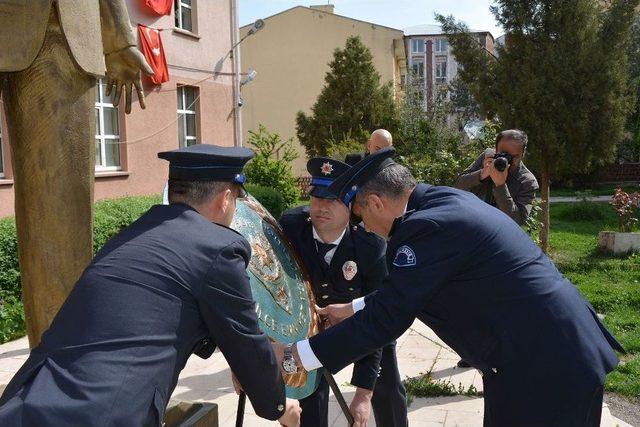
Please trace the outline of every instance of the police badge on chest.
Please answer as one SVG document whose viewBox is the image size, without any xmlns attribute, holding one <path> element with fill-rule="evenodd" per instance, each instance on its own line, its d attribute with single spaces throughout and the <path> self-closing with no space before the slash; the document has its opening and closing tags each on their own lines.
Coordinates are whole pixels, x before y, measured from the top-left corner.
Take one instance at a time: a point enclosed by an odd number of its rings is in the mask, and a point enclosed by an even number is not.
<svg viewBox="0 0 640 427">
<path fill-rule="evenodd" d="M 344 277 L 347 281 L 351 281 L 355 276 L 356 275 L 358 270 L 357 268 L 357 264 L 353 261 L 347 261 L 343 264 L 342 269 Z"/>
</svg>

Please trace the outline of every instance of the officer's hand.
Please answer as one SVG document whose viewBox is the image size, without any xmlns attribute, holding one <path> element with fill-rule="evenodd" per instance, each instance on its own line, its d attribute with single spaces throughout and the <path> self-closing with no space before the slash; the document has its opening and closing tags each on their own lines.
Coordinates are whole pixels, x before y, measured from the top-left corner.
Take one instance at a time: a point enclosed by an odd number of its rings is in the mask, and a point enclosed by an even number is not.
<svg viewBox="0 0 640 427">
<path fill-rule="evenodd" d="M 317 313 L 323 321 L 325 327 L 329 327 L 337 324 L 354 314 L 352 303 L 346 303 L 342 304 L 333 304 L 323 308 L 316 306 L 316 311 Z"/>
<path fill-rule="evenodd" d="M 480 180 L 483 180 L 489 177 L 490 167 L 491 167 L 493 162 L 493 158 L 492 157 L 485 154 L 483 162 L 483 168 L 481 171 L 480 176 Z"/>
<path fill-rule="evenodd" d="M 505 168 L 505 170 L 501 172 L 502 171 L 497 170 L 492 162 L 489 167 L 489 175 L 497 188 L 505 184 L 509 171 L 509 167 Z"/>
<path fill-rule="evenodd" d="M 286 401 L 286 406 L 285 413 L 278 420 L 281 426 L 292 427 L 300 427 L 300 417 L 302 410 L 299 404 L 298 400 L 287 398 Z"/>
<path fill-rule="evenodd" d="M 235 392 L 239 395 L 240 394 L 244 391 L 242 386 L 237 378 L 233 372 L 232 375 L 232 380 Z"/>
<path fill-rule="evenodd" d="M 353 399 L 350 406 L 350 411 L 354 419 L 354 427 L 365 427 L 367 426 L 371 411 L 371 400 L 373 395 L 373 391 L 362 388 L 357 388 Z"/>
</svg>

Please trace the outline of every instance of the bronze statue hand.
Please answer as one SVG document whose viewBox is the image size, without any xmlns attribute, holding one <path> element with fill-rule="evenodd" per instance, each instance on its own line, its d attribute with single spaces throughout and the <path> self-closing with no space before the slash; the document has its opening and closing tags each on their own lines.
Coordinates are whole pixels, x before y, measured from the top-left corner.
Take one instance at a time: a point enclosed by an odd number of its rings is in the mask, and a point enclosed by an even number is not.
<svg viewBox="0 0 640 427">
<path fill-rule="evenodd" d="M 115 92 L 113 100 L 113 105 L 118 105 L 120 100 L 123 85 L 126 91 L 126 104 L 125 111 L 128 115 L 131 111 L 132 93 L 132 85 L 135 86 L 139 100 L 142 109 L 146 108 L 144 94 L 142 89 L 140 76 L 140 70 L 144 71 L 147 75 L 153 75 L 154 73 L 141 52 L 134 46 L 130 46 L 123 49 L 105 55 L 107 80 L 106 81 L 106 94 L 110 95 L 115 85 Z"/>
</svg>

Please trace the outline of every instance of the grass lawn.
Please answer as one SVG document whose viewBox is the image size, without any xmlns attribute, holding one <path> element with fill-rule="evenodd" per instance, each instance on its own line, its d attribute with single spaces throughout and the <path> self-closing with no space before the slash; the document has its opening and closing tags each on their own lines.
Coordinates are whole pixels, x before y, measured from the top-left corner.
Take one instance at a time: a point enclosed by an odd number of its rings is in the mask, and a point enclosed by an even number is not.
<svg viewBox="0 0 640 427">
<path fill-rule="evenodd" d="M 612 333 L 616 336 L 628 353 L 621 356 L 622 364 L 607 377 L 606 390 L 629 396 L 640 397 L 640 253 L 620 258 L 598 253 L 596 235 L 603 229 L 615 230 L 617 226 L 617 218 L 611 206 L 605 203 L 595 204 L 600 212 L 599 219 L 592 220 L 584 219 L 577 221 L 567 219 L 575 217 L 574 212 L 584 212 L 578 204 L 551 204 L 551 254 L 558 267 L 579 289 L 582 293 L 593 305 L 598 312 L 605 315 L 604 322 Z"/>
</svg>

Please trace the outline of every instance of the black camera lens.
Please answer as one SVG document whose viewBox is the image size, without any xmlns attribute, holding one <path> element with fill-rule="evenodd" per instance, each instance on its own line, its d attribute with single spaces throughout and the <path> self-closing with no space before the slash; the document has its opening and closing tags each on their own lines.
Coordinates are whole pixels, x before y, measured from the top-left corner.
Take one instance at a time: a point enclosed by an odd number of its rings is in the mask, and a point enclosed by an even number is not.
<svg viewBox="0 0 640 427">
<path fill-rule="evenodd" d="M 493 164 L 496 170 L 502 172 L 508 167 L 509 163 L 507 158 L 503 157 L 499 157 L 494 160 Z"/>
</svg>

